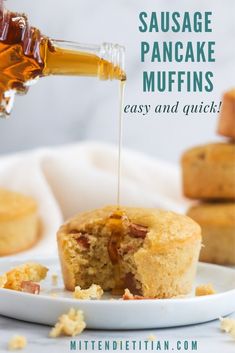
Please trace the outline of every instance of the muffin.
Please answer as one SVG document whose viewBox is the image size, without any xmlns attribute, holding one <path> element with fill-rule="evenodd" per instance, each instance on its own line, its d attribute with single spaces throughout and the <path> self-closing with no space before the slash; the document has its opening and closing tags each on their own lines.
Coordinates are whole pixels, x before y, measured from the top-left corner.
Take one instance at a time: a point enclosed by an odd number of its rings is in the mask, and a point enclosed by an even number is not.
<svg viewBox="0 0 235 353">
<path fill-rule="evenodd" d="M 203 245 L 200 255 L 200 261 L 209 262 L 218 264 L 235 265 L 235 203 L 203 203 L 189 209 L 187 215 L 200 224 L 202 231 L 202 239 Z"/>
<path fill-rule="evenodd" d="M 39 224 L 37 212 L 37 203 L 30 197 L 25 196 L 21 194 L 3 189 L 0 189 L 0 256 L 9 255 L 25 250 L 33 246 L 36 242 L 38 238 L 39 228 Z"/>
<path fill-rule="evenodd" d="M 235 89 L 232 89 L 224 94 L 223 98 L 223 102 L 219 119 L 218 129 L 218 133 L 221 135 L 235 139 Z"/>
<path fill-rule="evenodd" d="M 57 234 L 58 246 L 65 287 L 69 290 L 73 291 L 75 287 L 88 288 L 94 283 L 101 286 L 106 291 L 111 290 L 115 293 L 122 293 L 126 287 L 134 294 L 150 298 L 168 298 L 189 293 L 192 287 L 201 245 L 201 231 L 199 225 L 186 216 L 156 209 L 134 208 L 123 208 L 118 210 L 114 205 L 105 208 L 79 214 L 60 227 Z"/>
<path fill-rule="evenodd" d="M 182 158 L 183 188 L 184 196 L 194 199 L 222 199 L 235 200 L 235 144 L 231 143 L 211 143 L 190 149 L 185 152 Z"/>
</svg>

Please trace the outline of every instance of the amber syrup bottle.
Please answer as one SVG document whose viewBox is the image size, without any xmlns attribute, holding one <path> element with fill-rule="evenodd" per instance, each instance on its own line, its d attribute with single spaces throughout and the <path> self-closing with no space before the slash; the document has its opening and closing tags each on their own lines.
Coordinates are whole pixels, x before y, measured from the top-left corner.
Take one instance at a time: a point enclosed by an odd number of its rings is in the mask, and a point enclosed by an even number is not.
<svg viewBox="0 0 235 353">
<path fill-rule="evenodd" d="M 5 117 L 10 114 L 14 99 L 16 93 L 21 94 L 26 93 L 29 86 L 39 78 L 44 76 L 53 75 L 66 75 L 89 76 L 97 77 L 102 80 L 115 79 L 122 81 L 126 81 L 126 76 L 124 70 L 124 49 L 122 46 L 106 43 L 100 45 L 84 45 L 72 42 L 53 40 L 41 34 L 39 30 L 29 25 L 26 15 L 11 12 L 5 9 L 1 0 L 0 1 L 0 116 Z"/>
</svg>

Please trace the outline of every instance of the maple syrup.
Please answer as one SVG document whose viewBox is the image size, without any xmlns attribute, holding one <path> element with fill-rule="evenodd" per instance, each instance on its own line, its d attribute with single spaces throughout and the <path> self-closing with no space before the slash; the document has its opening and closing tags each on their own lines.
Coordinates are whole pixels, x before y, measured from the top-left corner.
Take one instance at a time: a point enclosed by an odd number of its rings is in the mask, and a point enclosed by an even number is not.
<svg viewBox="0 0 235 353">
<path fill-rule="evenodd" d="M 118 163 L 117 168 L 118 166 L 117 179 L 117 205 L 118 209 L 120 208 L 121 188 L 121 170 L 122 154 L 123 134 L 123 117 L 124 101 L 124 97 L 126 80 L 122 80 L 121 82 L 120 80 L 119 99 L 119 118 L 118 137 Z"/>
<path fill-rule="evenodd" d="M 110 259 L 113 265 L 114 272 L 113 275 L 114 275 L 115 287 L 112 292 L 115 295 L 122 294 L 124 287 L 123 279 L 121 278 L 120 263 L 120 258 L 119 251 L 120 244 L 124 236 L 125 226 L 129 221 L 123 210 L 118 209 L 111 214 L 107 220 L 107 225 L 111 232 L 111 236 L 108 243 L 108 251 Z"/>
<path fill-rule="evenodd" d="M 41 34 L 39 30 L 29 25 L 26 15 L 10 12 L 3 8 L 2 0 L 0 0 L 0 115 L 4 116 L 9 115 L 12 107 L 15 93 L 26 93 L 30 85 L 38 78 L 49 75 L 67 75 L 90 76 L 98 77 L 103 80 L 114 79 L 125 81 L 126 77 L 123 67 L 124 59 L 124 48 L 118 45 L 107 43 L 100 45 L 83 45 L 72 42 L 60 41 L 53 40 Z"/>
</svg>

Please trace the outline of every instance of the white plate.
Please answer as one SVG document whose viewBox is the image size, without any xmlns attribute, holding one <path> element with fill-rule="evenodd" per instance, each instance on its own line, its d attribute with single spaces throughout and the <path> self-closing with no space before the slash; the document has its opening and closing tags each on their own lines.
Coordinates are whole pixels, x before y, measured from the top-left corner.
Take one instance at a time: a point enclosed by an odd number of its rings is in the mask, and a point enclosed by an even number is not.
<svg viewBox="0 0 235 353">
<path fill-rule="evenodd" d="M 47 266 L 51 270 L 48 274 L 48 279 L 41 283 L 42 290 L 40 295 L 35 295 L 4 289 L 0 289 L 0 314 L 21 320 L 50 325 L 53 325 L 61 314 L 66 312 L 72 307 L 83 310 L 88 328 L 97 329 L 142 329 L 170 327 L 194 324 L 205 322 L 227 315 L 235 311 L 235 270 L 230 268 L 208 264 L 199 263 L 195 285 L 202 284 L 212 283 L 218 294 L 208 296 L 198 297 L 191 296 L 182 298 L 151 300 L 144 300 L 124 301 L 120 299 L 112 299 L 107 296 L 101 300 L 79 300 L 73 299 L 71 293 L 64 290 L 59 267 L 57 260 L 34 260 Z M 5 272 L 11 267 L 19 264 L 18 262 L 6 261 L 0 261 L 0 273 Z M 60 276 L 57 288 L 52 286 L 50 273 L 56 273 Z M 50 293 L 57 293 L 58 297 L 52 297 Z"/>
</svg>

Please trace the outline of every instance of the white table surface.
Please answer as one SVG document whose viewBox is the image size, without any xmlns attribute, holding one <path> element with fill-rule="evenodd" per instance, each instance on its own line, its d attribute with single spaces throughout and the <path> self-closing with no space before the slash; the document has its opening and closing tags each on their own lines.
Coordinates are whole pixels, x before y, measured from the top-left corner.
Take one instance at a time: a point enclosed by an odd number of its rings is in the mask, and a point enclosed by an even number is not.
<svg viewBox="0 0 235 353">
<path fill-rule="evenodd" d="M 119 341 L 124 340 L 138 340 L 146 341 L 149 335 L 153 334 L 162 344 L 164 340 L 169 340 L 172 347 L 176 341 L 180 340 L 182 342 L 187 341 L 197 340 L 198 347 L 197 351 L 192 352 L 203 353 L 235 353 L 235 340 L 228 334 L 221 332 L 220 328 L 220 322 L 217 320 L 209 323 L 176 328 L 150 330 L 128 331 L 104 331 L 86 330 L 75 340 L 97 340 L 115 340 Z M 41 325 L 33 324 L 19 321 L 0 316 L 0 352 L 7 352 L 7 342 L 13 335 L 17 334 L 24 335 L 28 341 L 28 346 L 21 352 L 30 353 L 65 353 L 70 352 L 70 344 L 71 338 L 60 338 L 54 339 L 48 338 L 49 327 Z M 90 350 L 78 350 L 77 348 L 76 352 L 93 352 Z M 111 351 L 108 352 L 127 352 L 126 350 L 119 350 Z M 160 350 L 155 350 L 152 352 L 165 352 L 163 348 Z M 187 351 L 181 348 L 180 352 L 191 352 L 189 348 Z M 142 352 L 151 352 L 151 349 L 147 350 L 142 350 Z M 107 352 L 104 349 L 98 352 Z M 231 317 L 235 318 L 235 312 Z M 175 348 L 175 352 L 180 351 Z M 133 352 L 133 350 L 129 350 L 128 352 Z M 139 352 L 137 349 L 135 352 Z"/>
</svg>

